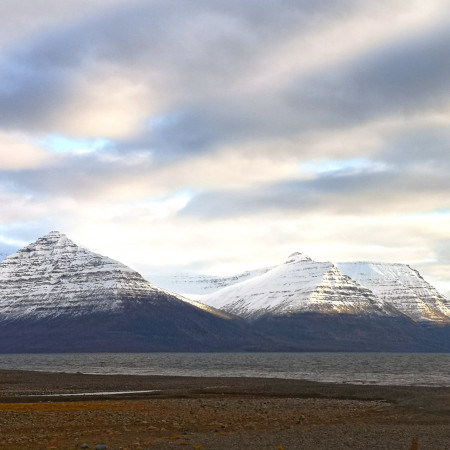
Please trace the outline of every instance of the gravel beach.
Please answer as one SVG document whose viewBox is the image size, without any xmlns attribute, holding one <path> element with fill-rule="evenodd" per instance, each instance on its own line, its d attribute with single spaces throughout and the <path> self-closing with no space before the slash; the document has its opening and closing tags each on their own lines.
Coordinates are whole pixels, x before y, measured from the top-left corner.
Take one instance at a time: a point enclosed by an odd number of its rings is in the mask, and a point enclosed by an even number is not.
<svg viewBox="0 0 450 450">
<path fill-rule="evenodd" d="M 107 449 L 171 448 L 212 449 L 412 449 L 450 449 L 450 388 L 390 386 L 373 386 L 321 383 L 298 380 L 239 378 L 208 378 L 72 374 L 11 371 L 0 371 L 0 449 L 58 449 L 95 448 L 104 444 Z"/>
</svg>

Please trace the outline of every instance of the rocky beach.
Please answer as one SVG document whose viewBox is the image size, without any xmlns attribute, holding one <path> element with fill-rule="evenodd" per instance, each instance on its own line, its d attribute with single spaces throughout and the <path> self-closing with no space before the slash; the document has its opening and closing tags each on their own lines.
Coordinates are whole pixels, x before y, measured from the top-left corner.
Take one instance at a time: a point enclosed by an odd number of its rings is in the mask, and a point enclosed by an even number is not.
<svg viewBox="0 0 450 450">
<path fill-rule="evenodd" d="M 450 387 L 377 386 L 323 383 L 295 380 L 252 378 L 208 378 L 113 375 L 95 375 L 14 371 L 2 370 L 0 374 L 0 449 L 73 449 L 80 448 L 135 449 L 144 448 L 239 449 L 412 449 L 443 449 L 450 447 Z"/>
</svg>

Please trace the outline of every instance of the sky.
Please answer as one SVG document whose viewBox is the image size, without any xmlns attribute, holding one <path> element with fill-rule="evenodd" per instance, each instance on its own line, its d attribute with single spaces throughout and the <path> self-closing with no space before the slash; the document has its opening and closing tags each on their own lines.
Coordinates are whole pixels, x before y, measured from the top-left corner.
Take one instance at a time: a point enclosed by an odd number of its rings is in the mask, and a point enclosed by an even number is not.
<svg viewBox="0 0 450 450">
<path fill-rule="evenodd" d="M 159 272 L 194 272 L 224 275 L 283 262 L 292 252 L 299 251 L 319 261 L 349 261 L 362 260 L 409 263 L 443 292 L 450 292 L 450 11 L 447 0 L 245 0 L 64 0 L 3 0 L 0 7 L 0 253 L 9 253 L 56 229 L 92 250 L 122 261 L 147 276 Z"/>
</svg>

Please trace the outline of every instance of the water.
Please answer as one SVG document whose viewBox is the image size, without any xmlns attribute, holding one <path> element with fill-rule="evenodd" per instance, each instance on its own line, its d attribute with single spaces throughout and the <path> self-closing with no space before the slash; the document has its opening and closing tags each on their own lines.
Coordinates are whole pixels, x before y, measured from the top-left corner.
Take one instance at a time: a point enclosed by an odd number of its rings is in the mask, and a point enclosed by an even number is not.
<svg viewBox="0 0 450 450">
<path fill-rule="evenodd" d="M 133 353 L 105 354 L 24 354 L 0 355 L 0 369 L 102 374 L 167 375 L 185 376 L 262 377 L 285 378 L 356 384 L 438 386 L 450 386 L 450 354 L 416 354 L 366 353 Z"/>
</svg>

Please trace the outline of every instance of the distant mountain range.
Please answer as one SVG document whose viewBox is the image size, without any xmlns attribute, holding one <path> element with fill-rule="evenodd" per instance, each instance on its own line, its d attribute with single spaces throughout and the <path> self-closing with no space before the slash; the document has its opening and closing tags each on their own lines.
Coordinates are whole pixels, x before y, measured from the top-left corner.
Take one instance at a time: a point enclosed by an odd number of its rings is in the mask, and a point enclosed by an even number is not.
<svg viewBox="0 0 450 450">
<path fill-rule="evenodd" d="M 197 284 L 208 294 L 196 295 L 197 300 L 236 315 L 249 318 L 269 314 L 283 314 L 295 312 L 307 312 L 374 313 L 374 306 L 383 312 L 392 315 L 403 314 L 418 322 L 450 323 L 450 301 L 425 280 L 418 271 L 405 264 L 393 263 L 354 262 L 338 263 L 312 261 L 309 257 L 296 252 L 284 263 L 275 267 L 246 272 L 244 277 L 239 276 L 220 278 L 212 278 L 214 282 L 205 286 L 205 278 L 199 277 Z M 189 279 L 191 291 L 200 292 L 192 275 Z M 172 291 L 184 290 L 185 286 L 182 281 L 178 287 L 173 282 Z"/>
<path fill-rule="evenodd" d="M 278 316 L 309 312 L 329 314 L 375 315 L 396 315 L 400 314 L 386 302 L 379 299 L 368 289 L 360 285 L 349 277 L 341 273 L 335 265 L 329 262 L 316 262 L 298 252 L 289 257 L 286 262 L 262 274 L 201 297 L 200 301 L 214 307 L 239 316 L 252 319 L 264 316 Z"/>
<path fill-rule="evenodd" d="M 403 264 L 317 262 L 299 253 L 292 254 L 283 264 L 230 277 L 187 276 L 177 275 L 166 277 L 165 287 L 194 297 L 190 299 L 151 284 L 127 266 L 77 245 L 60 232 L 51 232 L 0 262 L 0 352 L 147 351 L 450 351 L 450 302 L 423 279 L 417 271 Z"/>
</svg>

